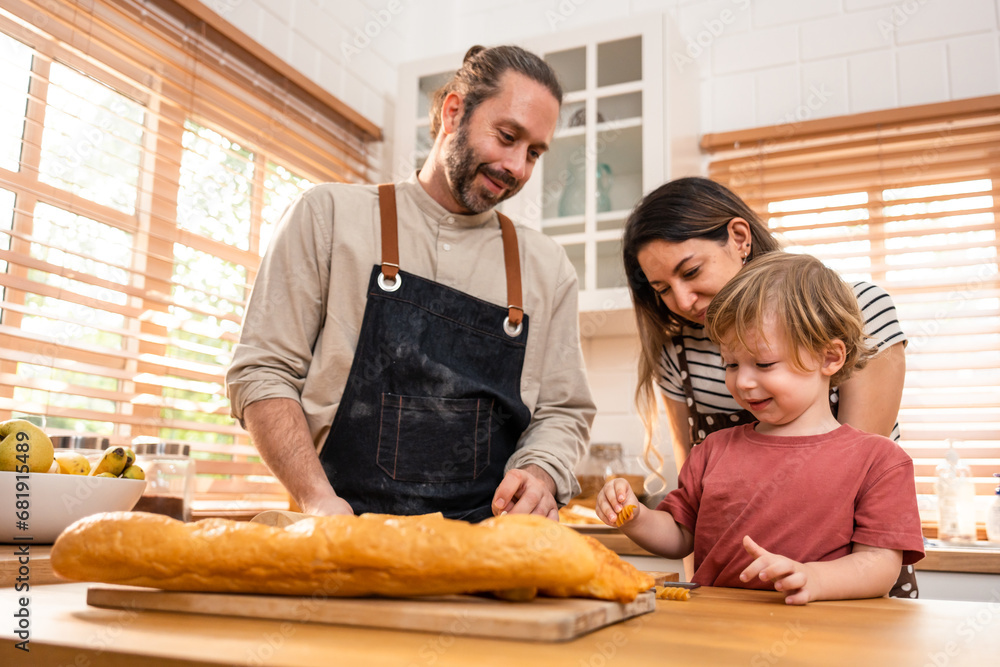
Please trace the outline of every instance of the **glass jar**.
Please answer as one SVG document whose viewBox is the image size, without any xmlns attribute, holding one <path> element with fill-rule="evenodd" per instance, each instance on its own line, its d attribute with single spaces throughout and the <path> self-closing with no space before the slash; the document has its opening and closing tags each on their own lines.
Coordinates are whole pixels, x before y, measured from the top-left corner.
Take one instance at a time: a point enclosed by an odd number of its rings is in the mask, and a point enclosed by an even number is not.
<svg viewBox="0 0 1000 667">
<path fill-rule="evenodd" d="M 105 450 L 110 446 L 109 438 L 95 435 L 63 435 L 59 436 L 50 436 L 56 456 L 63 453 L 73 453 L 83 455 L 88 461 L 91 468 L 95 467 L 101 459 Z"/>
<path fill-rule="evenodd" d="M 588 454 L 581 462 L 577 469 L 577 478 L 581 488 L 581 493 L 576 497 L 582 500 L 594 498 L 603 487 L 608 479 L 615 477 L 626 477 L 626 467 L 622 455 L 622 446 L 618 443 L 595 443 L 590 446 Z"/>
<path fill-rule="evenodd" d="M 190 446 L 186 444 L 156 441 L 141 441 L 133 443 L 133 448 L 136 454 L 136 464 L 142 468 L 147 483 L 142 496 L 132 510 L 163 514 L 185 522 L 190 521 L 195 481 L 195 462 L 190 457 Z"/>
</svg>

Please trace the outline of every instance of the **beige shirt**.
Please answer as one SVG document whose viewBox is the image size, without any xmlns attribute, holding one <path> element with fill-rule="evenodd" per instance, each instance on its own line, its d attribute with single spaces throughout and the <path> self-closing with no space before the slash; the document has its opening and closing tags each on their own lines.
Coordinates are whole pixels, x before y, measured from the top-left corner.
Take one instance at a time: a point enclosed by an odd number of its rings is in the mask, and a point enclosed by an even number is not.
<svg viewBox="0 0 1000 667">
<path fill-rule="evenodd" d="M 227 390 L 233 416 L 241 421 L 246 405 L 265 399 L 290 398 L 301 402 L 317 450 L 323 447 L 339 405 L 354 356 L 366 302 L 365 295 L 372 267 L 381 261 L 377 186 L 323 184 L 309 189 L 291 205 L 278 226 L 257 275 L 227 379 Z M 560 246 L 541 233 L 517 224 L 525 313 L 531 318 L 521 380 L 521 399 L 533 416 L 505 470 L 535 463 L 549 473 L 557 485 L 557 500 L 563 504 L 580 491 L 572 470 L 584 451 L 595 412 L 587 382 L 579 340 L 576 272 Z M 425 192 L 414 175 L 396 186 L 400 261 L 401 269 L 504 307 L 508 305 L 500 228 L 495 212 L 464 216 L 450 213 Z"/>
</svg>

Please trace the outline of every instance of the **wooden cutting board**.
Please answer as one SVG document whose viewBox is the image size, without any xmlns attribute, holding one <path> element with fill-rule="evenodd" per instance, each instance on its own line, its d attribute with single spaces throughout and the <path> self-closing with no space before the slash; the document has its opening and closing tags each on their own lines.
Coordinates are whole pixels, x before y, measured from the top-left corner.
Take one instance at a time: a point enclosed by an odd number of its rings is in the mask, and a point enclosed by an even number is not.
<svg viewBox="0 0 1000 667">
<path fill-rule="evenodd" d="M 459 635 L 538 641 L 565 641 L 623 620 L 653 611 L 656 603 L 653 591 L 642 593 L 633 602 L 625 604 L 599 600 L 572 598 L 537 598 L 529 602 L 507 602 L 478 596 L 448 596 L 402 599 L 354 598 L 320 598 L 267 595 L 177 592 L 109 585 L 95 585 L 88 588 L 87 604 L 97 607 L 179 612 L 320 623 L 388 629 L 449 633 Z"/>
</svg>

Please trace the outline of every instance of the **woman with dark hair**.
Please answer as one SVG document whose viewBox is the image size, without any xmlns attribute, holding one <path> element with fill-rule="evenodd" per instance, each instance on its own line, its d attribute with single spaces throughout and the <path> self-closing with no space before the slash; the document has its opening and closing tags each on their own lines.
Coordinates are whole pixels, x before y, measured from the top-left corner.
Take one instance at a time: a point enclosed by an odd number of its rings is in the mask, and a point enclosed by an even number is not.
<svg viewBox="0 0 1000 667">
<path fill-rule="evenodd" d="M 645 427 L 644 459 L 660 478 L 663 459 L 652 443 L 658 415 L 655 386 L 661 389 L 671 429 L 677 469 L 682 467 L 691 449 L 713 431 L 754 421 L 753 415 L 740 408 L 725 386 L 725 370 L 717 347 L 702 328 L 710 301 L 753 258 L 780 249 L 779 243 L 758 216 L 732 191 L 710 179 L 691 177 L 670 181 L 645 196 L 626 221 L 623 239 L 624 266 L 636 314 L 641 347 L 636 394 L 638 412 Z M 891 297 L 878 286 L 864 281 L 851 284 L 865 320 L 865 332 L 879 352 L 864 369 L 830 393 L 831 408 L 840 422 L 899 441 L 898 415 L 905 372 L 904 346 L 907 340 L 898 322 Z M 896 596 L 917 596 L 913 573 L 893 590 Z"/>
</svg>

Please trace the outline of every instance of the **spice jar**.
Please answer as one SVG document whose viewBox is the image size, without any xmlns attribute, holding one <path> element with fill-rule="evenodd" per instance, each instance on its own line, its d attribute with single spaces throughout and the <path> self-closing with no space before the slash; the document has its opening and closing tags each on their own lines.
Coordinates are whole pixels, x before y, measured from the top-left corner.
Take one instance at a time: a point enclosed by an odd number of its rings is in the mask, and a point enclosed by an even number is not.
<svg viewBox="0 0 1000 667">
<path fill-rule="evenodd" d="M 595 443 L 590 446 L 588 454 L 580 463 L 576 472 L 581 491 L 577 498 L 582 499 L 592 498 L 597 495 L 608 479 L 615 477 L 626 477 L 626 468 L 622 455 L 622 446 L 617 443 Z"/>
<path fill-rule="evenodd" d="M 190 521 L 194 486 L 195 461 L 190 458 L 190 446 L 186 444 L 156 441 L 141 441 L 132 443 L 136 456 L 136 464 L 142 468 L 145 474 L 146 486 L 143 495 L 132 510 L 163 514 L 182 521 Z"/>
</svg>

